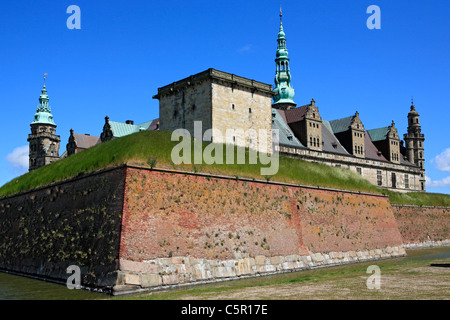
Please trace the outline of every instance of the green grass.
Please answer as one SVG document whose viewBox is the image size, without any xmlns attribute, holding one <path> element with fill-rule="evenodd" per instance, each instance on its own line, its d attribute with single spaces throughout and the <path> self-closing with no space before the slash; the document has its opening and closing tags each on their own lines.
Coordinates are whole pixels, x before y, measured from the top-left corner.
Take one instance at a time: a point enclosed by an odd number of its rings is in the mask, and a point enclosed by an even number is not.
<svg viewBox="0 0 450 320">
<path fill-rule="evenodd" d="M 403 204 L 423 206 L 441 206 L 450 207 L 450 195 L 434 193 L 418 192 L 400 193 L 389 190 L 385 190 L 385 192 L 389 197 L 391 203 L 398 204 Z"/>
<path fill-rule="evenodd" d="M 270 165 L 248 164 L 248 149 L 238 149 L 246 153 L 246 164 L 185 164 L 175 165 L 171 159 L 172 148 L 180 142 L 171 140 L 171 132 L 152 132 L 144 131 L 113 140 L 93 147 L 82 152 L 25 174 L 9 182 L 0 188 L 0 197 L 9 195 L 46 185 L 110 167 L 114 167 L 126 163 L 132 163 L 156 168 L 181 170 L 226 175 L 238 178 L 250 178 L 298 184 L 333 188 L 382 194 L 387 194 L 396 203 L 403 203 L 425 205 L 435 205 L 450 206 L 450 196 L 424 193 L 414 193 L 403 195 L 378 188 L 359 175 L 348 170 L 328 166 L 321 164 L 308 162 L 280 155 L 279 172 L 273 176 L 262 176 L 260 172 L 261 167 L 266 167 Z M 223 162 L 226 163 L 224 150 Z M 235 157 L 238 152 L 235 148 Z M 206 142 L 203 147 L 207 146 Z"/>
</svg>

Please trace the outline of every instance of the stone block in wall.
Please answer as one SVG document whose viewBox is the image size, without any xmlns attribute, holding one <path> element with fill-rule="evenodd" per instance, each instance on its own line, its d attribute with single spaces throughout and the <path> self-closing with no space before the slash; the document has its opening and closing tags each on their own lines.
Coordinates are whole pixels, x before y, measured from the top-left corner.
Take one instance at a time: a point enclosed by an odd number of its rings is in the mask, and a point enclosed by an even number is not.
<svg viewBox="0 0 450 320">
<path fill-rule="evenodd" d="M 158 273 L 159 269 L 159 266 L 153 263 L 143 262 L 137 262 L 128 260 L 120 259 L 119 264 L 119 269 L 122 271 L 128 271 L 146 273 Z"/>
<path fill-rule="evenodd" d="M 252 274 L 255 272 L 253 267 L 255 266 L 255 259 L 253 258 L 245 258 L 243 259 L 239 259 L 236 268 L 236 274 L 239 275 Z"/>
<path fill-rule="evenodd" d="M 190 274 L 191 272 L 191 270 L 190 265 L 186 264 L 177 264 L 175 265 L 176 269 L 176 272 L 179 274 Z"/>
<path fill-rule="evenodd" d="M 215 267 L 213 270 L 213 275 L 215 278 L 234 277 L 236 276 L 235 268 L 230 266 L 218 266 L 220 267 Z"/>
<path fill-rule="evenodd" d="M 207 280 L 212 278 L 212 273 L 210 269 L 209 268 L 209 263 L 208 265 L 204 263 L 199 263 L 197 264 L 191 265 L 192 272 L 192 276 L 193 280 Z"/>
<path fill-rule="evenodd" d="M 178 284 L 179 282 L 179 278 L 177 274 L 166 274 L 168 275 L 163 275 L 161 276 L 162 280 L 162 284 L 165 285 L 171 285 Z"/>
<path fill-rule="evenodd" d="M 160 286 L 162 283 L 162 279 L 160 275 L 156 274 L 142 274 L 141 277 L 141 286 L 143 287 L 147 287 Z"/>
<path fill-rule="evenodd" d="M 125 274 L 125 276 L 124 280 L 125 284 L 132 285 L 140 285 L 140 276 L 137 274 Z"/>
<path fill-rule="evenodd" d="M 259 255 L 255 256 L 255 261 L 256 265 L 265 265 L 266 263 L 266 257 L 262 255 Z"/>
<path fill-rule="evenodd" d="M 281 256 L 272 256 L 274 257 L 270 257 L 270 264 L 274 265 L 283 263 L 284 261 L 283 257 Z"/>
<path fill-rule="evenodd" d="M 300 260 L 300 256 L 296 254 L 292 255 L 289 255 L 285 257 L 285 261 L 290 262 L 295 262 Z"/>
</svg>

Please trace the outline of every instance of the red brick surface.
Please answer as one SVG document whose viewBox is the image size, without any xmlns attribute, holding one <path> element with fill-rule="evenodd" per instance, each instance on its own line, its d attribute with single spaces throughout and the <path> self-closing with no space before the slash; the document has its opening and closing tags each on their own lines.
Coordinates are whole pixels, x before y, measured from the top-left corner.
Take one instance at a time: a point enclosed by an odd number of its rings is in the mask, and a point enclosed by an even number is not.
<svg viewBox="0 0 450 320">
<path fill-rule="evenodd" d="M 138 261 L 174 256 L 190 256 L 209 259 L 229 259 L 260 255 L 271 256 L 295 254 L 303 255 L 312 252 L 322 252 L 372 249 L 401 245 L 402 241 L 388 198 L 339 192 L 308 189 L 263 183 L 143 170 L 128 168 L 125 189 L 125 198 L 120 251 L 120 258 L 129 260 Z"/>
<path fill-rule="evenodd" d="M 427 241 L 436 241 L 448 239 L 450 238 L 450 208 L 440 208 L 409 206 L 395 206 L 393 207 L 398 226 L 405 243 L 415 243 Z"/>
</svg>

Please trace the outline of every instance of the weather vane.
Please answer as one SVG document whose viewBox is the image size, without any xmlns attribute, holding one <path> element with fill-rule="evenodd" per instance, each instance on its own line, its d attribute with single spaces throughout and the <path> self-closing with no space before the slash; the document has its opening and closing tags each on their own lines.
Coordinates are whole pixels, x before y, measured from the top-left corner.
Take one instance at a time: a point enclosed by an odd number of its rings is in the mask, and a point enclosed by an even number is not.
<svg viewBox="0 0 450 320">
<path fill-rule="evenodd" d="M 46 77 L 48 74 L 49 73 L 44 73 L 44 79 L 43 77 L 44 81 L 44 87 L 45 85 L 45 81 Z"/>
</svg>

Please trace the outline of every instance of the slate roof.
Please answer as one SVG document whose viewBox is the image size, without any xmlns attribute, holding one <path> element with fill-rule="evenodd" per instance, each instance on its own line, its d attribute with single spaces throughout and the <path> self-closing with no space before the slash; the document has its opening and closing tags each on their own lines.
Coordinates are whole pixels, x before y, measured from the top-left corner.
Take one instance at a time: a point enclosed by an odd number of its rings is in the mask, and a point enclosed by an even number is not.
<svg viewBox="0 0 450 320">
<path fill-rule="evenodd" d="M 100 139 L 100 137 L 87 135 L 85 134 L 81 134 L 73 133 L 74 138 L 77 146 L 77 148 L 87 149 L 101 142 Z"/>
<path fill-rule="evenodd" d="M 330 123 L 327 121 L 323 120 L 322 123 L 322 143 L 323 141 L 322 150 L 324 151 L 341 154 L 349 155 L 349 154 L 341 144 L 337 138 L 333 133 Z"/>
<path fill-rule="evenodd" d="M 344 118 L 330 121 L 329 122 L 332 129 L 333 133 L 338 133 L 347 131 L 350 127 L 353 120 L 354 116 Z"/>
<path fill-rule="evenodd" d="M 373 143 L 369 134 L 366 129 L 365 136 L 365 157 L 366 159 L 370 159 L 382 161 L 388 161 L 376 147 Z"/>
<path fill-rule="evenodd" d="M 286 121 L 288 124 L 300 121 L 304 119 L 307 109 L 308 105 L 306 105 L 304 106 L 299 107 L 292 109 L 284 110 L 285 117 Z"/>
<path fill-rule="evenodd" d="M 372 129 L 367 131 L 369 134 L 373 142 L 374 141 L 379 141 L 386 140 L 389 132 L 390 131 L 390 127 L 381 127 L 383 128 Z"/>
<path fill-rule="evenodd" d="M 285 117 L 285 110 L 279 110 L 272 107 L 272 129 L 279 129 L 279 144 L 285 146 L 299 148 L 306 148 L 302 144 L 297 138 L 292 131 L 286 122 Z"/>
<path fill-rule="evenodd" d="M 154 131 L 159 130 L 159 117 L 158 119 L 152 120 L 151 124 L 150 125 L 147 129 L 149 131 Z"/>
</svg>

